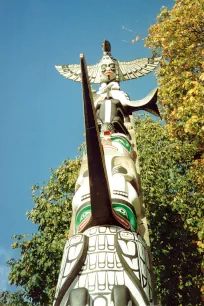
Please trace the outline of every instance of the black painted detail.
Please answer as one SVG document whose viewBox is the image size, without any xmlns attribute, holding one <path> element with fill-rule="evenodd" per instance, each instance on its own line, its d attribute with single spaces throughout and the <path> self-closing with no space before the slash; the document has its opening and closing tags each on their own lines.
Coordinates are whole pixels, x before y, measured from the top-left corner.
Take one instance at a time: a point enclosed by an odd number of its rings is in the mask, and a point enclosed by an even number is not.
<svg viewBox="0 0 204 306">
<path fill-rule="evenodd" d="M 97 119 L 104 125 L 105 124 L 112 124 L 114 127 L 115 131 L 125 134 L 129 137 L 130 137 L 129 133 L 127 129 L 124 124 L 125 116 L 127 115 L 124 108 L 119 101 L 120 100 L 111 99 L 109 100 L 103 100 L 99 102 L 98 102 L 96 114 L 97 115 Z"/>
<path fill-rule="evenodd" d="M 147 285 L 147 278 L 143 275 L 142 274 L 142 279 L 143 287 L 144 289 Z"/>
<path fill-rule="evenodd" d="M 131 300 L 130 298 L 130 294 L 129 290 L 126 286 L 122 285 L 115 285 L 112 290 L 111 295 L 111 300 L 113 301 L 114 305 L 115 306 L 127 306 L 129 301 Z"/>
<path fill-rule="evenodd" d="M 105 52 L 110 52 L 111 50 L 111 45 L 109 41 L 105 40 L 104 40 L 102 44 L 102 50 Z"/>
<path fill-rule="evenodd" d="M 85 194 L 81 196 L 81 201 L 85 200 L 89 198 L 90 198 L 90 193 L 86 194 Z M 81 207 L 80 208 L 81 210 Z"/>
<path fill-rule="evenodd" d="M 70 293 L 69 300 L 66 306 L 70 305 L 71 306 L 86 306 L 90 305 L 89 302 L 89 294 L 87 289 L 85 288 L 76 288 L 78 289 L 73 289 Z"/>
<path fill-rule="evenodd" d="M 152 304 L 153 300 L 153 292 L 151 287 L 149 285 L 149 293 L 150 301 Z"/>
</svg>

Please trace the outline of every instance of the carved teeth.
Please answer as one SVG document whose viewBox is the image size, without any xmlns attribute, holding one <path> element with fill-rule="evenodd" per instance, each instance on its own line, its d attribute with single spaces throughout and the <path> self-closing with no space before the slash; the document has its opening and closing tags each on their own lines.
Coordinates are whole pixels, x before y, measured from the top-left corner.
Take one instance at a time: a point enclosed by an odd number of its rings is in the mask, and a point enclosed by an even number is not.
<svg viewBox="0 0 204 306">
<path fill-rule="evenodd" d="M 90 193 L 88 194 L 86 194 L 81 197 L 81 201 L 85 200 L 86 199 L 90 198 Z"/>
<path fill-rule="evenodd" d="M 128 196 L 127 192 L 120 191 L 116 190 L 113 190 L 113 194 L 116 194 L 121 196 L 128 197 Z"/>
</svg>

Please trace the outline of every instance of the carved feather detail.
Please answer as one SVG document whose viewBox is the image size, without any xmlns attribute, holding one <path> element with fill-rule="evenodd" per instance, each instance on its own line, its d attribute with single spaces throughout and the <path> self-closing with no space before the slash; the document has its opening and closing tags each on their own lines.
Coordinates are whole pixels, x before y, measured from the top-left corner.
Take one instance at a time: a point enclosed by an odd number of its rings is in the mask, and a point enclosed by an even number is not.
<svg viewBox="0 0 204 306">
<path fill-rule="evenodd" d="M 161 58 L 162 57 L 157 57 L 155 58 L 146 58 L 136 59 L 132 61 L 117 61 L 119 66 L 119 81 L 124 81 L 141 77 L 153 71 L 158 64 Z M 81 82 L 81 72 L 80 65 L 76 64 L 71 64 L 73 65 L 69 65 L 55 66 L 59 73 L 66 78 L 70 79 L 77 82 Z M 101 61 L 94 65 L 88 65 L 87 67 L 89 79 L 90 83 L 93 83 L 100 84 L 100 68 L 102 61 L 101 59 Z"/>
</svg>

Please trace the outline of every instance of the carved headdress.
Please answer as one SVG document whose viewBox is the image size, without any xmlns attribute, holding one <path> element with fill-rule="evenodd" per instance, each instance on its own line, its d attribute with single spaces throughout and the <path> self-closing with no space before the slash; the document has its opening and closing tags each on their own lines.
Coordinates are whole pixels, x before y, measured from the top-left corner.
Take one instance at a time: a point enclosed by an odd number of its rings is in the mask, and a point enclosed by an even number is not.
<svg viewBox="0 0 204 306">
<path fill-rule="evenodd" d="M 136 59 L 132 61 L 119 61 L 113 58 L 111 54 L 111 47 L 110 43 L 105 39 L 102 45 L 103 52 L 103 56 L 101 60 L 97 64 L 93 65 L 87 65 L 89 79 L 90 83 L 94 83 L 99 84 L 104 83 L 108 83 L 112 81 L 120 82 L 141 77 L 153 71 L 159 62 L 162 57 L 148 58 L 144 58 Z M 59 73 L 65 77 L 74 81 L 81 82 L 81 69 L 79 64 L 74 64 L 70 65 L 55 66 Z"/>
</svg>

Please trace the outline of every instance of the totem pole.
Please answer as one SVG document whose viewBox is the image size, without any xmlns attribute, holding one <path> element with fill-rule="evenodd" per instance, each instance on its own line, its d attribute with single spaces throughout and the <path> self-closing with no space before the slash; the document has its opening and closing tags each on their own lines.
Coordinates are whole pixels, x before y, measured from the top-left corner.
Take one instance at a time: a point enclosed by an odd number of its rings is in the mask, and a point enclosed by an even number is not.
<svg viewBox="0 0 204 306">
<path fill-rule="evenodd" d="M 154 70 L 161 58 L 146 58 L 138 59 L 128 62 L 119 62 L 111 56 L 111 49 L 109 41 L 103 41 L 103 58 L 96 65 L 86 66 L 84 55 L 80 56 L 81 65 L 70 65 L 56 66 L 57 70 L 65 77 L 82 83 L 85 124 L 86 144 L 83 154 L 80 172 L 75 187 L 75 193 L 72 203 L 73 212 L 70 230 L 70 237 L 65 245 L 59 278 L 53 306 L 141 306 L 154 305 L 148 247 L 149 247 L 148 233 L 141 194 L 139 175 L 137 167 L 137 156 L 134 133 L 131 118 L 133 112 L 139 110 L 145 110 L 159 116 L 159 112 L 156 104 L 157 98 L 157 89 L 153 90 L 150 94 L 140 101 L 130 101 L 129 97 L 125 92 L 121 91 L 119 82 L 140 77 Z M 100 83 L 100 87 L 98 92 L 91 90 L 90 83 Z"/>
</svg>

